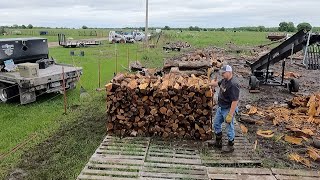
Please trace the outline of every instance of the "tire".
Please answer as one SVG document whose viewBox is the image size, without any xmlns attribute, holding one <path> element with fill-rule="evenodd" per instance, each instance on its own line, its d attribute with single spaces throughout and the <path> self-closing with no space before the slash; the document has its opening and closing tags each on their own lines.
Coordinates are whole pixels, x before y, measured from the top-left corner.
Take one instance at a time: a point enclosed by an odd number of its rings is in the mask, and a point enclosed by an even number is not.
<svg viewBox="0 0 320 180">
<path fill-rule="evenodd" d="M 291 79 L 289 85 L 289 91 L 292 92 L 298 92 L 299 90 L 299 82 L 295 79 Z"/>
<path fill-rule="evenodd" d="M 259 80 L 254 76 L 251 76 L 249 82 L 250 91 L 251 90 L 256 90 L 254 89 L 258 88 L 259 84 Z"/>
<path fill-rule="evenodd" d="M 120 41 L 121 45 L 122 44 L 126 43 L 126 41 L 122 39 Z"/>
<path fill-rule="evenodd" d="M 18 100 L 20 96 L 19 94 L 18 85 L 14 86 L 10 84 L 11 85 L 7 85 L 3 83 L 0 83 L 0 102 L 6 103 L 7 102 L 13 102 Z"/>
</svg>

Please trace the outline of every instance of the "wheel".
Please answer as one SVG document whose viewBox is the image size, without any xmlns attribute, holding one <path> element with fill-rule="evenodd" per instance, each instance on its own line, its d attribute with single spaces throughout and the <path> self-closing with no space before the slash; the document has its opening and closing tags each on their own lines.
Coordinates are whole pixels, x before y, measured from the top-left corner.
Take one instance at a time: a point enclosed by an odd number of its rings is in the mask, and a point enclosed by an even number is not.
<svg viewBox="0 0 320 180">
<path fill-rule="evenodd" d="M 7 102 L 11 102 L 15 101 L 20 97 L 17 85 L 7 85 L 3 83 L 0 83 L 0 101 L 5 103 Z"/>
<path fill-rule="evenodd" d="M 295 79 L 291 79 L 289 85 L 289 91 L 292 92 L 298 92 L 299 90 L 299 82 Z"/>
<path fill-rule="evenodd" d="M 124 44 L 126 42 L 123 38 L 122 40 L 121 38 L 120 43 Z"/>
<path fill-rule="evenodd" d="M 259 80 L 255 77 L 257 76 L 251 76 L 249 82 L 250 91 L 251 90 L 255 90 L 259 85 Z"/>
</svg>

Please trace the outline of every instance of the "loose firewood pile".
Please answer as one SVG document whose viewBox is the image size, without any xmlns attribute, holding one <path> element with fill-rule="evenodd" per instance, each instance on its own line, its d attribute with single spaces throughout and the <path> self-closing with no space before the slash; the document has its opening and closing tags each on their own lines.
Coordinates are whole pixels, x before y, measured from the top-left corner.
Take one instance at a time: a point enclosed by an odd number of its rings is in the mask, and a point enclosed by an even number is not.
<svg viewBox="0 0 320 180">
<path fill-rule="evenodd" d="M 178 68 L 180 72 L 185 74 L 192 75 L 190 74 L 201 75 L 206 75 L 207 73 L 208 68 L 212 68 L 216 70 L 220 69 L 222 67 L 224 59 L 223 54 L 221 49 L 212 48 L 210 49 L 198 50 L 194 52 L 186 54 L 180 57 L 176 58 L 168 59 L 165 61 L 163 69 L 165 73 L 169 73 L 170 72 L 172 68 Z"/>
<path fill-rule="evenodd" d="M 288 155 L 289 159 L 303 164 L 308 167 L 315 166 L 319 166 L 320 158 L 320 133 L 319 129 L 320 125 L 320 94 L 319 93 L 308 96 L 299 96 L 295 97 L 288 103 L 288 107 L 284 106 L 272 106 L 266 109 L 264 108 L 260 108 L 248 105 L 249 109 L 248 113 L 243 115 L 252 117 L 260 120 L 253 120 L 252 123 L 263 125 L 272 123 L 273 127 L 267 130 L 261 129 L 257 130 L 257 135 L 264 138 L 275 138 L 276 141 L 284 141 L 297 147 L 297 151 Z M 241 120 L 245 120 L 245 118 L 241 118 Z"/>
<path fill-rule="evenodd" d="M 185 48 L 191 48 L 191 46 L 188 42 L 176 41 L 178 42 L 166 43 L 166 46 L 164 47 L 173 48 L 182 48 L 180 49 Z"/>
<path fill-rule="evenodd" d="M 106 85 L 107 93 L 107 107 L 108 119 L 107 129 L 108 133 L 120 136 L 160 136 L 164 138 L 174 138 L 197 139 L 206 140 L 211 139 L 211 123 L 213 104 L 213 94 L 212 89 L 208 84 L 208 78 L 205 76 L 197 77 L 193 75 L 191 77 L 172 74 L 167 74 L 163 77 L 149 76 L 144 76 L 137 74 L 119 74 L 114 78 L 112 82 Z"/>
</svg>

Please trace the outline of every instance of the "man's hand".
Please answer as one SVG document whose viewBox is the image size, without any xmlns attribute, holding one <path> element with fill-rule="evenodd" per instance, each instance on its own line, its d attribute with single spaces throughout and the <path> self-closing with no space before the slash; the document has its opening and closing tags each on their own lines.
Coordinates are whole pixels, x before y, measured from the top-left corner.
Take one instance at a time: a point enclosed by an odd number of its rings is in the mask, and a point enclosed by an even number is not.
<svg viewBox="0 0 320 180">
<path fill-rule="evenodd" d="M 229 113 L 228 114 L 225 119 L 226 123 L 230 124 L 232 122 L 233 114 Z"/>
<path fill-rule="evenodd" d="M 210 86 L 217 87 L 218 85 L 218 81 L 216 77 L 215 79 L 214 79 L 210 82 Z"/>
</svg>

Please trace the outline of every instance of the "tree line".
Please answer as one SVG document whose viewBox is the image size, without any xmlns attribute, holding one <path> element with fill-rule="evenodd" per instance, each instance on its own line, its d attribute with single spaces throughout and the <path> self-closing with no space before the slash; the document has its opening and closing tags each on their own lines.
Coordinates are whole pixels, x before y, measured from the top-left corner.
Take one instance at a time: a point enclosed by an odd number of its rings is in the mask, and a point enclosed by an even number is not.
<svg viewBox="0 0 320 180">
<path fill-rule="evenodd" d="M 150 27 L 151 30 L 159 29 L 168 30 L 191 31 L 243 31 L 264 32 L 295 32 L 304 29 L 308 31 L 312 29 L 315 31 L 320 31 L 320 27 L 316 27 L 312 28 L 311 24 L 306 22 L 301 23 L 296 26 L 295 26 L 293 22 L 280 22 L 278 27 L 253 26 L 240 27 L 228 28 L 223 27 L 219 28 L 203 28 L 196 26 L 191 26 L 187 28 L 172 28 L 168 26 L 162 27 Z M 4 28 L 19 29 L 31 29 L 35 28 L 39 29 L 44 28 L 48 29 L 52 29 L 54 28 L 46 27 L 35 27 L 31 24 L 27 25 L 19 25 L 15 24 L 11 26 L 1 26 L 0 29 L 0 35 L 6 32 Z M 144 27 L 127 27 L 123 29 L 137 29 L 141 31 L 144 31 Z M 105 28 L 89 28 L 88 26 L 84 25 L 83 24 L 82 29 L 107 29 Z M 72 29 L 63 27 L 59 28 L 57 27 L 54 29 Z M 74 29 L 76 28 L 71 28 Z"/>
<path fill-rule="evenodd" d="M 280 24 L 279 22 L 279 27 L 267 27 L 263 26 L 241 27 L 227 28 L 223 27 L 219 28 L 201 28 L 197 26 L 191 26 L 188 28 L 171 28 L 168 26 L 166 26 L 162 29 L 167 30 L 180 30 L 199 31 L 244 31 L 263 32 L 294 32 L 299 31 L 303 29 L 310 31 L 312 28 L 311 24 L 306 22 L 301 23 L 296 26 L 295 26 L 293 22 L 281 22 Z M 320 27 L 316 28 L 317 27 L 313 28 L 318 31 L 319 29 L 320 31 Z"/>
</svg>

